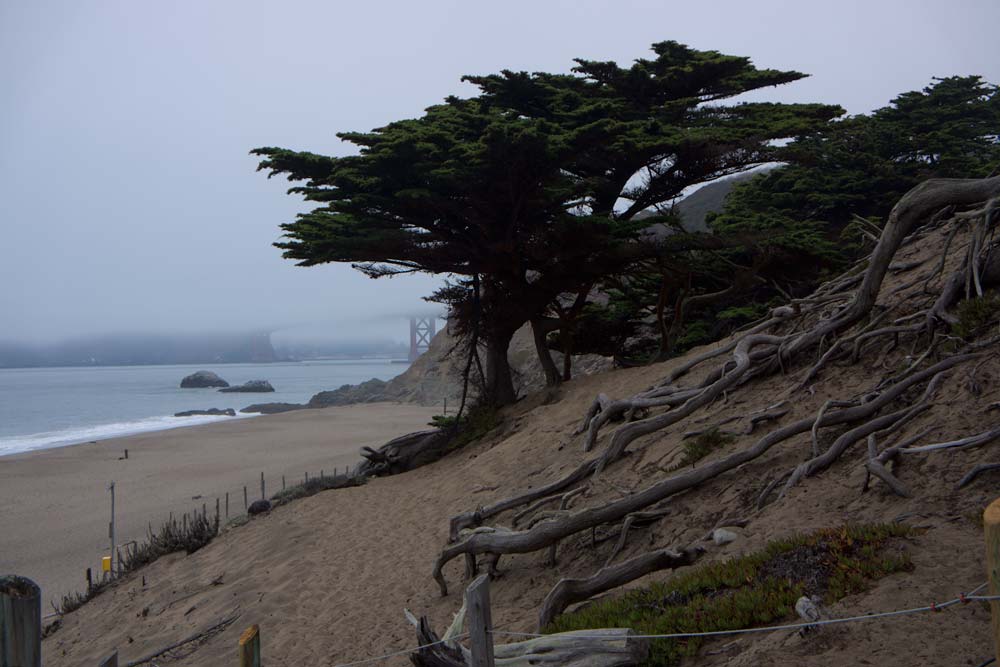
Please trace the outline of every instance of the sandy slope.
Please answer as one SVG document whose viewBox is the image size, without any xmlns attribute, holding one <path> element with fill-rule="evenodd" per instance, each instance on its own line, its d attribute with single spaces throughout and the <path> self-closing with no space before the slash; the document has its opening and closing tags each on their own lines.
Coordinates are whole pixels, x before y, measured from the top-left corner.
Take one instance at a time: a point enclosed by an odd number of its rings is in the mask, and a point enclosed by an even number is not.
<svg viewBox="0 0 1000 667">
<path fill-rule="evenodd" d="M 362 445 L 379 445 L 394 436 L 424 427 L 433 409 L 400 404 L 371 404 L 348 408 L 335 408 L 265 416 L 157 432 L 0 458 L 0 572 L 15 572 L 32 578 L 42 586 L 46 601 L 83 586 L 85 569 L 92 566 L 97 572 L 101 555 L 107 554 L 110 501 L 107 485 L 115 480 L 119 543 L 143 537 L 149 522 L 156 524 L 173 512 L 180 514 L 208 504 L 214 513 L 215 499 L 229 492 L 232 515 L 243 512 L 243 485 L 247 485 L 250 500 L 260 496 L 260 474 L 263 470 L 268 495 L 281 487 L 281 476 L 300 481 L 307 470 L 312 475 L 355 464 Z M 127 447 L 130 459 L 120 460 Z"/>
<path fill-rule="evenodd" d="M 454 593 L 441 599 L 429 571 L 446 535 L 449 516 L 553 479 L 584 460 L 579 437 L 570 435 L 596 392 L 623 397 L 647 387 L 664 375 L 669 363 L 585 378 L 545 395 L 532 397 L 509 410 L 503 431 L 440 462 L 401 476 L 374 480 L 364 487 L 328 492 L 288 505 L 225 535 L 198 553 L 164 558 L 65 619 L 64 627 L 44 643 L 46 665 L 88 665 L 116 645 L 128 661 L 239 612 L 238 622 L 166 664 L 215 665 L 230 663 L 240 630 L 252 623 L 261 624 L 267 665 L 334 665 L 413 646 L 413 637 L 401 614 L 404 607 L 429 616 L 440 630 L 460 604 L 460 559 L 445 569 Z M 909 500 L 889 495 L 880 484 L 861 494 L 863 452 L 855 448 L 830 470 L 797 486 L 787 497 L 755 512 L 754 501 L 769 479 L 802 461 L 810 446 L 808 433 L 777 446 L 764 456 L 693 491 L 671 498 L 670 515 L 650 528 L 634 532 L 622 559 L 652 547 L 696 543 L 723 515 L 750 519 L 737 542 L 718 548 L 710 545 L 705 559 L 720 559 L 760 548 L 770 539 L 852 521 L 904 521 L 925 530 L 906 544 L 916 566 L 913 572 L 883 579 L 869 592 L 844 599 L 829 610 L 836 616 L 913 606 L 950 598 L 984 581 L 983 538 L 976 517 L 997 493 L 997 474 L 985 476 L 964 491 L 954 492 L 954 483 L 976 462 L 997 459 L 996 446 L 909 457 L 898 473 L 915 493 Z M 692 665 L 977 665 L 992 652 L 988 612 L 977 603 L 936 614 L 840 627 L 804 638 L 790 633 L 709 641 Z M 679 457 L 682 433 L 772 405 L 789 385 L 781 376 L 755 382 L 707 410 L 632 445 L 633 454 L 610 468 L 574 508 L 606 502 L 657 481 Z M 493 584 L 494 622 L 501 629 L 532 630 L 540 601 L 560 576 L 589 574 L 601 566 L 613 545 L 608 540 L 592 547 L 590 532 L 563 541 L 556 568 L 544 568 L 542 553 L 503 558 L 501 578 Z M 1000 398 L 1000 364 L 993 358 L 975 375 L 983 392 L 973 393 L 965 367 L 949 373 L 934 408 L 905 426 L 903 436 L 931 427 L 924 443 L 981 432 L 1000 419 L 988 406 Z M 779 424 L 813 414 L 829 397 L 849 398 L 898 366 L 898 356 L 875 368 L 868 356 L 856 366 L 831 368 L 813 388 L 791 396 L 790 411 Z M 934 236 L 902 257 L 931 260 L 942 239 Z M 724 451 L 747 447 L 770 427 L 761 425 L 754 434 L 739 435 Z M 914 272 L 892 277 L 888 289 L 913 279 Z M 408 664 L 400 657 L 389 664 Z"/>
</svg>

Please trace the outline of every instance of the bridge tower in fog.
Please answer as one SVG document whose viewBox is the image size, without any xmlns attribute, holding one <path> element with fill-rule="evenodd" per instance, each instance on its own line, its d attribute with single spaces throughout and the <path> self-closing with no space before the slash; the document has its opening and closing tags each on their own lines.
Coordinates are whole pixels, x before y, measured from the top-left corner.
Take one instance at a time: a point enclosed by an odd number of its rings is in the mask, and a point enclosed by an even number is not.
<svg viewBox="0 0 1000 667">
<path fill-rule="evenodd" d="M 410 317 L 410 344 L 409 361 L 413 362 L 422 354 L 427 351 L 435 334 L 435 324 L 436 318 L 432 316 L 425 317 Z"/>
</svg>

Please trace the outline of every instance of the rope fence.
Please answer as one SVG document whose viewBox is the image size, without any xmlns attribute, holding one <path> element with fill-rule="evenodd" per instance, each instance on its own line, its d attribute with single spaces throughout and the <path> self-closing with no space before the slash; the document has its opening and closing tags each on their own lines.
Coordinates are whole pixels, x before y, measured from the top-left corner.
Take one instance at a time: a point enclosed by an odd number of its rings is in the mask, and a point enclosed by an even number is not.
<svg viewBox="0 0 1000 667">
<path fill-rule="evenodd" d="M 785 630 L 793 630 L 898 616 L 927 612 L 938 612 L 948 607 L 958 604 L 967 604 L 973 601 L 985 601 L 1000 600 L 1000 595 L 990 596 L 974 595 L 970 593 L 961 595 L 957 598 L 940 603 L 932 603 L 926 606 L 882 612 L 877 612 L 861 615 L 797 623 L 727 630 L 683 633 L 645 635 L 641 634 L 629 635 L 632 639 L 675 639 L 762 633 Z M 549 636 L 543 634 L 494 630 L 490 633 L 497 636 L 523 637 L 534 638 Z M 573 637 L 582 639 L 607 640 L 605 636 L 574 633 Z M 981 590 L 988 584 L 984 583 L 973 591 Z"/>
<path fill-rule="evenodd" d="M 988 582 L 984 582 L 968 593 L 961 593 L 958 597 L 939 603 L 932 602 L 924 606 L 845 617 L 829 619 L 820 619 L 816 621 L 728 630 L 663 634 L 629 634 L 628 639 L 677 639 L 773 632 L 787 630 L 797 630 L 821 626 L 847 623 L 929 612 L 939 612 L 951 606 L 970 603 L 974 601 L 1000 601 L 1000 595 L 979 595 L 975 594 L 988 586 Z M 469 637 L 469 632 L 455 637 L 440 640 L 415 647 L 361 660 L 344 663 L 337 663 L 334 667 L 354 667 L 358 665 L 374 663 Z M 542 638 L 557 638 L 558 635 L 486 629 L 487 634 L 497 637 Z M 572 640 L 587 639 L 598 641 L 621 641 L 623 637 L 604 635 L 589 635 L 575 631 L 572 635 Z"/>
</svg>

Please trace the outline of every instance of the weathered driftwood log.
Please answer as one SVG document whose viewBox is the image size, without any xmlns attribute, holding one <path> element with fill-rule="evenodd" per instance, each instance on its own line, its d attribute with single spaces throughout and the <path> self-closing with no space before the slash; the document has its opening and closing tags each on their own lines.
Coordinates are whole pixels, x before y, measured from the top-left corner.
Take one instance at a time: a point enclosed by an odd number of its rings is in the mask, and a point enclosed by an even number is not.
<svg viewBox="0 0 1000 667">
<path fill-rule="evenodd" d="M 416 624 L 416 630 L 418 649 L 409 655 L 412 663 L 417 667 L 466 667 L 466 659 L 461 648 L 455 643 L 440 643 L 441 640 L 431 628 L 426 616 L 419 619 Z M 415 620 L 408 614 L 407 615 L 411 622 Z"/>
<path fill-rule="evenodd" d="M 609 628 L 560 633 L 507 644 L 495 644 L 494 649 L 495 666 L 502 667 L 628 667 L 640 664 L 648 656 L 649 644 L 647 640 L 636 638 L 632 630 L 623 628 Z M 456 642 L 435 643 L 442 641 L 430 627 L 425 616 L 415 623 L 417 635 L 418 646 L 435 645 L 419 649 L 410 654 L 410 660 L 417 667 L 467 667 L 471 662 L 470 651 Z"/>
<path fill-rule="evenodd" d="M 590 577 L 583 579 L 562 578 L 546 596 L 539 613 L 538 626 L 539 632 L 550 623 L 571 604 L 584 601 L 594 596 L 625 584 L 653 572 L 665 569 L 682 567 L 694 563 L 705 550 L 700 547 L 690 547 L 682 550 L 663 549 L 643 554 L 613 567 L 605 567 Z"/>
<path fill-rule="evenodd" d="M 385 475 L 399 474 L 436 461 L 446 454 L 452 433 L 447 429 L 433 429 L 408 434 L 394 439 L 383 445 L 376 450 L 369 447 L 363 447 L 361 453 L 365 460 L 358 466 L 358 473 L 362 476 Z"/>
<path fill-rule="evenodd" d="M 549 665 L 556 667 L 626 667 L 641 664 L 649 653 L 649 640 L 634 637 L 633 630 L 622 628 L 608 628 L 560 633 L 534 639 L 494 646 L 496 667 L 533 667 Z"/>
</svg>

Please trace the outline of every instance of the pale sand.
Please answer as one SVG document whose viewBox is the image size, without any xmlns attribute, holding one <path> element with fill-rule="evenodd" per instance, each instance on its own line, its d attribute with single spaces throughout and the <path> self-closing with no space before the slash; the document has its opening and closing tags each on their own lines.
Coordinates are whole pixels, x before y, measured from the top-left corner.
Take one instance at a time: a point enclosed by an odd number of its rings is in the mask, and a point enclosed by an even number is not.
<svg viewBox="0 0 1000 667">
<path fill-rule="evenodd" d="M 312 476 L 357 464 L 362 445 L 377 447 L 393 437 L 425 427 L 434 409 L 409 405 L 381 403 L 262 416 L 156 432 L 0 458 L 0 573 L 15 573 L 33 578 L 42 588 L 45 602 L 84 587 L 87 566 L 99 573 L 100 557 L 108 553 L 109 483 L 115 481 L 118 544 L 144 537 L 149 522 L 156 526 L 173 512 L 179 515 L 207 505 L 213 515 L 217 496 L 225 513 L 225 492 L 230 493 L 230 515 L 243 514 L 243 485 L 247 487 L 250 502 L 260 497 L 260 473 L 264 471 L 267 496 L 281 488 L 283 474 L 289 484 L 301 482 L 306 471 Z M 127 447 L 129 460 L 119 459 Z"/>
</svg>

